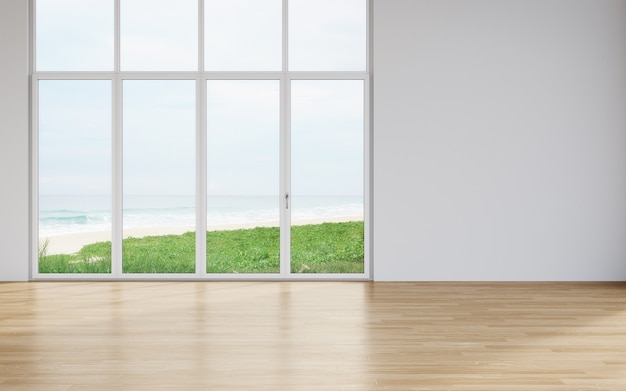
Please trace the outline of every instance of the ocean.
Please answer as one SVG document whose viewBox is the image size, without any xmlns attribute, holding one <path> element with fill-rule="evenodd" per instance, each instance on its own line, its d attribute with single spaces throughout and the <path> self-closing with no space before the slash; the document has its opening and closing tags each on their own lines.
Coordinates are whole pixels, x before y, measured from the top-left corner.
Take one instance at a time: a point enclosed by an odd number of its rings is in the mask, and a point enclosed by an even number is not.
<svg viewBox="0 0 626 391">
<path fill-rule="evenodd" d="M 39 195 L 39 235 L 43 237 L 74 233 L 106 231 L 111 230 L 111 196 L 59 195 Z M 122 217 L 124 229 L 172 226 L 195 226 L 195 196 L 124 196 Z M 244 224 L 279 221 L 279 200 L 277 196 L 208 196 L 207 201 L 207 224 L 212 225 Z M 363 199 L 359 196 L 302 196 L 293 198 L 290 202 L 292 221 L 353 216 L 363 216 Z"/>
</svg>

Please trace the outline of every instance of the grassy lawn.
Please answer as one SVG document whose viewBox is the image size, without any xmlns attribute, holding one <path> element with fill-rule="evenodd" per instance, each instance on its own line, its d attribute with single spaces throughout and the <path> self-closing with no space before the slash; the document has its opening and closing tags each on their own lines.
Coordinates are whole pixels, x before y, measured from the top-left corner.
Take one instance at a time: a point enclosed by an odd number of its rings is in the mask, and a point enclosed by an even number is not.
<svg viewBox="0 0 626 391">
<path fill-rule="evenodd" d="M 295 226 L 291 228 L 291 271 L 295 273 L 362 273 L 364 269 L 364 251 L 363 222 L 347 222 L 345 223 L 326 223 L 313 225 Z M 270 228 L 258 227 L 259 228 L 207 232 L 207 273 L 279 273 L 279 227 Z M 122 244 L 123 250 L 123 273 L 195 273 L 195 232 L 189 232 L 181 235 L 167 235 L 124 239 Z M 99 242 L 85 246 L 75 254 L 46 255 L 45 251 L 40 254 L 39 263 L 39 273 L 111 273 L 111 242 Z"/>
</svg>

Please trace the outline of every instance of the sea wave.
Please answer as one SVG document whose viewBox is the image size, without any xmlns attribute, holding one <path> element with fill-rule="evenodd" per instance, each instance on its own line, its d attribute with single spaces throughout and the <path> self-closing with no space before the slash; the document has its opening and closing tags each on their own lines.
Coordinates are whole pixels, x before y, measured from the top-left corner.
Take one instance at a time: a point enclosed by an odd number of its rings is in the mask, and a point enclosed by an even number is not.
<svg viewBox="0 0 626 391">
<path fill-rule="evenodd" d="M 80 215 L 63 216 L 59 216 L 39 217 L 40 224 L 60 225 L 63 224 L 76 224 L 80 225 L 85 224 L 89 224 L 106 222 L 110 222 L 111 220 L 109 216 L 99 215 L 90 215 L 82 214 Z"/>
<path fill-rule="evenodd" d="M 111 230 L 111 213 L 106 211 L 102 212 L 88 212 L 65 210 L 53 210 L 40 212 L 39 223 L 39 227 L 40 235 L 45 236 L 50 236 L 67 233 L 88 232 L 93 232 L 107 230 Z"/>
<path fill-rule="evenodd" d="M 279 203 L 276 197 L 248 197 L 244 198 L 228 197 L 221 197 L 208 200 L 207 211 L 207 224 L 211 225 L 256 223 L 261 222 L 279 221 L 280 215 Z M 39 235 L 44 236 L 52 236 L 71 233 L 105 231 L 112 229 L 112 212 L 97 206 L 91 211 L 87 208 L 80 210 L 65 207 L 72 204 L 54 205 L 58 208 L 39 211 Z M 190 206 L 187 199 L 183 205 L 168 202 L 160 208 L 152 197 L 142 205 L 139 201 L 123 209 L 122 222 L 124 229 L 169 226 L 192 226 L 196 224 L 196 206 Z M 292 200 L 291 221 L 336 217 L 363 216 L 363 204 L 358 198 L 334 197 L 305 197 Z"/>
</svg>

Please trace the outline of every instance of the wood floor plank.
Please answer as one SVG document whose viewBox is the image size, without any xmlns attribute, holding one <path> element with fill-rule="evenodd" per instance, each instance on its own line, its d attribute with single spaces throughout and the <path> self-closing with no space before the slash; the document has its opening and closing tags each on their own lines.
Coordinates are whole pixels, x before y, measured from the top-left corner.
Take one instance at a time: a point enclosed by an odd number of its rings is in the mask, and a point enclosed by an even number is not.
<svg viewBox="0 0 626 391">
<path fill-rule="evenodd" d="M 115 390 L 363 390 L 626 390 L 626 283 L 408 283 L 326 282 L 127 282 L 56 282 L 0 283 L 0 390 L 5 391 L 37 390 L 82 391 Z"/>
</svg>

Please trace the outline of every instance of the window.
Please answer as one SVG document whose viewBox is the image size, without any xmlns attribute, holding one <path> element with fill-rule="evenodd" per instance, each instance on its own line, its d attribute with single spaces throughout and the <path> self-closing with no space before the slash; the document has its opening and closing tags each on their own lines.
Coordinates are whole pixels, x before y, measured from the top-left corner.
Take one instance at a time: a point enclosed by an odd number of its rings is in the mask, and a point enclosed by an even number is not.
<svg viewBox="0 0 626 391">
<path fill-rule="evenodd" d="M 37 71 L 114 71 L 114 2 L 105 0 L 66 1 L 48 0 L 36 0 L 35 7 L 36 22 L 35 41 L 36 67 Z"/>
<path fill-rule="evenodd" d="M 369 203 L 369 81 L 367 48 L 368 0 L 34 0 L 33 91 L 33 232 L 33 278 L 269 278 L 369 278 Z"/>
</svg>

